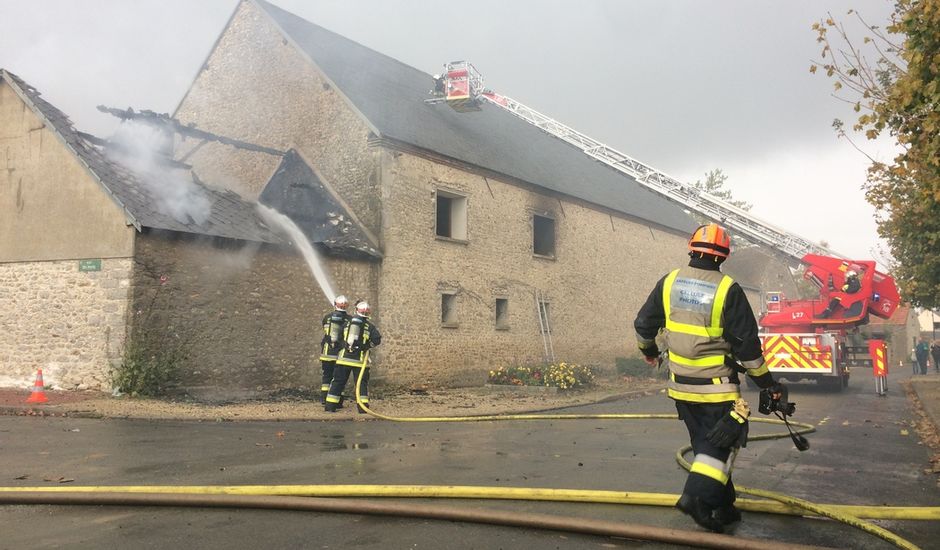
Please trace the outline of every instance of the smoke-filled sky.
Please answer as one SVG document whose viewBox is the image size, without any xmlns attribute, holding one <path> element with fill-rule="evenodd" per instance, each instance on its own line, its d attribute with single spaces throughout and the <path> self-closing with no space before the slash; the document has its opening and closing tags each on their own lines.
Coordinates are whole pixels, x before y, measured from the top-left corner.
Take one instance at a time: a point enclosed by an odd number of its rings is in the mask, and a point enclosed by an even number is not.
<svg viewBox="0 0 940 550">
<path fill-rule="evenodd" d="M 840 19 L 853 7 L 871 23 L 884 25 L 892 8 L 888 0 L 815 1 L 577 0 L 478 0 L 461 4 L 423 0 L 272 0 L 285 9 L 431 74 L 447 61 L 467 58 L 483 73 L 488 86 L 682 180 L 703 179 L 708 169 L 722 169 L 735 196 L 754 204 L 752 212 L 771 223 L 816 241 L 825 240 L 838 252 L 859 259 L 884 259 L 875 230 L 874 211 L 861 192 L 868 160 L 831 131 L 832 118 L 852 119 L 851 110 L 831 96 L 832 82 L 807 70 L 820 51 L 810 25 L 830 11 Z M 0 66 L 21 76 L 72 118 L 80 129 L 107 136 L 116 128 L 116 120 L 95 110 L 97 104 L 173 112 L 236 5 L 238 0 L 0 0 Z M 873 144 L 857 139 L 867 153 L 882 161 L 894 155 L 890 142 Z"/>
</svg>

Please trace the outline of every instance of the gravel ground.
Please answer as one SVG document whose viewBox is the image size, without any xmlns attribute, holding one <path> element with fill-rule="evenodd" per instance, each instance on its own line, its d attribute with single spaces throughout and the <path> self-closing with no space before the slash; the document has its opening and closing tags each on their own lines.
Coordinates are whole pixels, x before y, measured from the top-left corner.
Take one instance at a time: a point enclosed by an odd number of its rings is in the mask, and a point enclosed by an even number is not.
<svg viewBox="0 0 940 550">
<path fill-rule="evenodd" d="M 288 392 L 283 396 L 266 400 L 223 404 L 213 404 L 141 398 L 115 397 L 102 392 L 45 391 L 49 403 L 37 406 L 25 403 L 30 391 L 20 389 L 0 388 L 0 414 L 71 416 L 113 418 L 178 419 L 206 421 L 273 420 L 370 420 L 370 416 L 357 414 L 355 404 L 349 402 L 337 413 L 326 413 L 319 401 L 299 392 Z M 660 392 L 664 386 L 663 380 L 626 377 L 599 380 L 593 387 L 577 390 L 557 391 L 553 388 L 494 386 L 452 389 L 440 388 L 376 388 L 370 402 L 371 408 L 384 415 L 399 417 L 458 416 L 518 413 L 549 410 L 616 399 L 622 399 Z"/>
</svg>

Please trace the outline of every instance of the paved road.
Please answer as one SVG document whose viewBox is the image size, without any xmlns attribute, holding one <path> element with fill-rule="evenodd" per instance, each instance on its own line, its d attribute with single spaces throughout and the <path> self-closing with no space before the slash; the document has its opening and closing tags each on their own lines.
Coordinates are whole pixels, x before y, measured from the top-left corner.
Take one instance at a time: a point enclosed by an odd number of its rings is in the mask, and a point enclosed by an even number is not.
<svg viewBox="0 0 940 550">
<path fill-rule="evenodd" d="M 680 493 L 684 476 L 673 460 L 674 451 L 688 440 L 682 424 L 672 420 L 511 422 L 450 424 L 406 424 L 377 421 L 359 422 L 199 423 L 21 417 L 0 417 L 0 485 L 49 485 L 62 476 L 77 485 L 158 484 L 440 484 L 599 489 Z M 662 547 L 635 542 L 528 530 L 426 521 L 290 512 L 101 507 L 2 506 L 0 548 L 246 548 L 441 549 Z M 936 478 L 923 473 L 929 455 L 909 425 L 912 416 L 905 396 L 894 380 L 888 398 L 874 397 L 868 377 L 861 371 L 845 394 L 827 394 L 810 385 L 792 385 L 791 399 L 798 403 L 797 420 L 820 425 L 808 453 L 798 453 L 788 439 L 753 443 L 739 455 L 735 476 L 736 484 L 775 490 L 817 502 L 859 504 L 940 505 Z M 890 548 L 886 543 L 846 526 L 828 521 L 747 513 L 736 534 L 782 543 L 796 542 L 846 548 Z M 671 509 L 563 503 L 437 501 L 440 506 L 471 506 L 623 521 L 667 527 L 696 529 L 689 520 Z M 674 412 L 668 398 L 656 396 L 638 400 L 577 408 L 577 412 Z M 884 521 L 879 523 L 927 549 L 940 537 L 937 522 Z M 753 432 L 779 431 L 776 427 L 755 424 Z M 746 396 L 756 403 L 756 393 L 748 391 Z"/>
</svg>

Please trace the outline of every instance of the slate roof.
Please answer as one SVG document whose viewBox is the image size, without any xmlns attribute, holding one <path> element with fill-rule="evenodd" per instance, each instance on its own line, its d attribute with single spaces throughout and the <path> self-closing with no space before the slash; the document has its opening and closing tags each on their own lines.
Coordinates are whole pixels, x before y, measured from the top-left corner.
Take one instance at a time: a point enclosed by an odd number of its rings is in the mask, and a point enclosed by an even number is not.
<svg viewBox="0 0 940 550">
<path fill-rule="evenodd" d="M 494 105 L 484 104 L 481 111 L 461 114 L 444 105 L 429 105 L 424 102 L 432 85 L 430 75 L 307 21 L 263 0 L 252 0 L 292 40 L 354 105 L 381 137 L 390 138 L 598 205 L 684 233 L 690 232 L 697 225 L 679 206 L 644 188 L 632 178 L 591 159 L 581 151 Z"/>
<path fill-rule="evenodd" d="M 130 222 L 139 230 L 144 227 L 251 241 L 285 243 L 283 239 L 270 230 L 257 211 L 255 204 L 244 200 L 237 194 L 228 190 L 218 189 L 193 181 L 191 193 L 200 200 L 204 198 L 210 208 L 209 213 L 198 222 L 184 212 L 170 211 L 161 207 L 160 198 L 154 194 L 152 186 L 162 182 L 148 181 L 106 155 L 101 140 L 77 131 L 70 120 L 65 114 L 42 98 L 40 92 L 12 73 L 0 68 L 0 80 L 7 82 L 36 115 L 52 128 L 114 201 L 124 212 Z"/>
<path fill-rule="evenodd" d="M 311 242 L 321 243 L 329 249 L 345 256 L 360 256 L 381 259 L 381 254 L 369 237 L 341 202 L 337 200 L 317 174 L 294 149 L 290 149 L 260 195 L 259 202 L 272 207 L 289 217 L 301 230 Z"/>
</svg>

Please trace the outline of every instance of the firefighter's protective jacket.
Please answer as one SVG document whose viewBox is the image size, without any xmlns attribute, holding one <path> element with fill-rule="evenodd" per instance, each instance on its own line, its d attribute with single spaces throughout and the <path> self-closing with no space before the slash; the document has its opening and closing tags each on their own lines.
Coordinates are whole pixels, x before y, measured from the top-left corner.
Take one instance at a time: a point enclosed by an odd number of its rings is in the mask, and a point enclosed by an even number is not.
<svg viewBox="0 0 940 550">
<path fill-rule="evenodd" d="M 344 332 L 350 316 L 345 310 L 334 310 L 323 318 L 322 324 L 324 333 L 321 343 L 321 354 L 319 359 L 322 361 L 336 361 L 339 353 L 344 345 Z"/>
<path fill-rule="evenodd" d="M 343 339 L 345 345 L 340 351 L 336 361 L 337 365 L 342 365 L 352 367 L 366 367 L 368 363 L 369 350 L 381 343 L 381 335 L 378 329 L 371 322 L 368 317 L 357 315 L 351 318 L 345 328 Z"/>
<path fill-rule="evenodd" d="M 708 257 L 693 257 L 688 266 L 673 271 L 658 281 L 634 321 L 639 347 L 646 357 L 655 357 L 660 353 L 655 339 L 660 330 L 665 329 L 663 335 L 668 351 L 668 365 L 670 376 L 667 387 L 669 396 L 677 400 L 700 403 L 715 403 L 736 400 L 740 395 L 736 369 L 743 369 L 761 388 L 773 385 L 773 379 L 764 363 L 757 323 L 742 288 L 728 276 L 721 273 L 717 264 Z"/>
</svg>

